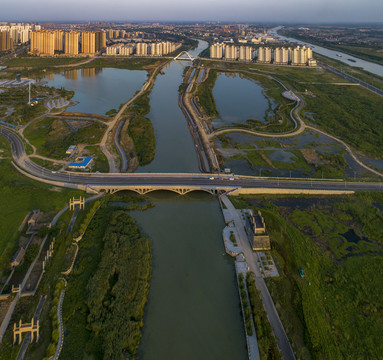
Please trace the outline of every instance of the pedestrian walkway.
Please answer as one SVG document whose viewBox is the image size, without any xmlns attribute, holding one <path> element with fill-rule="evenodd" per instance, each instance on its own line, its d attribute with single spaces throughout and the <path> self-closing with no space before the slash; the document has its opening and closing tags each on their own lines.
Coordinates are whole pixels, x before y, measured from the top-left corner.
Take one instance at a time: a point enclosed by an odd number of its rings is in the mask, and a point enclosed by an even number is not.
<svg viewBox="0 0 383 360">
<path fill-rule="evenodd" d="M 256 257 L 253 251 L 252 251 L 248 237 L 245 231 L 243 220 L 241 218 L 240 213 L 233 205 L 227 196 L 224 193 L 220 198 L 226 209 L 230 211 L 239 237 L 243 253 L 250 270 L 255 274 L 255 283 L 257 288 L 260 292 L 261 298 L 271 326 L 279 348 L 281 351 L 285 360 L 295 360 L 295 356 L 276 309 L 270 294 L 265 283 L 261 272 L 257 264 Z"/>
</svg>

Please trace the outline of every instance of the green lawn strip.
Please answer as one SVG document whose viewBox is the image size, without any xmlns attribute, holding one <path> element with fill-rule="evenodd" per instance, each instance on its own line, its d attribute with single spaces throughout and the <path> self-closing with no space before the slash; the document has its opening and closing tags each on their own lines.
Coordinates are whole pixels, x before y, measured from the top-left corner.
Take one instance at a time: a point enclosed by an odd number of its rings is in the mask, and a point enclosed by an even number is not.
<svg viewBox="0 0 383 360">
<path fill-rule="evenodd" d="M 20 67 L 35 68 L 50 67 L 58 65 L 66 65 L 79 63 L 84 61 L 88 58 L 84 57 L 40 57 L 29 56 L 25 57 L 19 57 L 8 60 L 2 64 L 10 67 L 8 68 Z"/>
<path fill-rule="evenodd" d="M 241 272 L 238 276 L 239 290 L 243 308 L 244 316 L 244 320 L 247 336 L 252 336 L 253 335 L 253 331 L 252 326 L 253 322 L 251 313 L 251 309 L 248 300 L 247 293 L 245 285 L 244 277 L 242 273 Z"/>
<path fill-rule="evenodd" d="M 261 359 L 282 359 L 282 355 L 280 353 L 274 337 L 273 332 L 266 313 L 264 309 L 259 290 L 256 289 L 253 273 L 248 272 L 246 278 L 246 283 L 248 291 L 253 318 L 255 327 L 255 332 L 257 337 L 258 345 L 259 350 Z"/>
</svg>

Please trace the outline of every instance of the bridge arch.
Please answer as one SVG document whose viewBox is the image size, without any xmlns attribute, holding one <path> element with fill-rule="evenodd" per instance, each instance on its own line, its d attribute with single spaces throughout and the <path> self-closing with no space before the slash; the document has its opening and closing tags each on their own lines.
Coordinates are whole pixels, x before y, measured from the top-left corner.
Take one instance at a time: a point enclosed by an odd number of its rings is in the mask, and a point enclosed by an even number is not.
<svg viewBox="0 0 383 360">
<path fill-rule="evenodd" d="M 174 56 L 174 60 L 188 60 L 193 61 L 196 59 L 190 55 L 187 51 L 183 51 L 180 53 L 175 57 Z M 186 57 L 183 57 L 181 58 L 182 55 L 186 55 Z"/>
<path fill-rule="evenodd" d="M 141 195 L 144 195 L 154 191 L 169 191 L 174 192 L 180 195 L 184 195 L 194 191 L 203 191 L 208 193 L 212 195 L 218 195 L 229 190 L 233 190 L 234 189 L 221 188 L 202 186 L 146 186 L 142 185 L 138 186 L 108 186 L 99 185 L 95 186 L 87 186 L 87 192 L 97 192 L 95 193 L 103 192 L 113 194 L 119 191 L 129 190 L 137 193 Z"/>
</svg>

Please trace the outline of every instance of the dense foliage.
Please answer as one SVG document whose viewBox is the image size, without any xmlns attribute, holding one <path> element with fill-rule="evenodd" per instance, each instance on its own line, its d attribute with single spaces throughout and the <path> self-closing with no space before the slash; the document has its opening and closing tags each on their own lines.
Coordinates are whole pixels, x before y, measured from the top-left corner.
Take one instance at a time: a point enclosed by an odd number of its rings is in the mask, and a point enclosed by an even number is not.
<svg viewBox="0 0 383 360">
<path fill-rule="evenodd" d="M 248 300 L 247 295 L 244 279 L 244 277 L 242 273 L 241 272 L 238 276 L 239 290 L 242 304 L 244 313 L 244 320 L 247 336 L 252 336 L 253 335 L 252 324 L 251 311 Z"/>
<path fill-rule="evenodd" d="M 203 108 L 208 116 L 212 116 L 216 117 L 219 116 L 218 109 L 217 111 L 215 100 L 212 92 L 216 81 L 218 72 L 211 69 L 209 72 L 207 79 L 203 82 L 199 84 L 198 90 L 197 92 L 198 100 L 200 104 Z"/>
<path fill-rule="evenodd" d="M 153 160 L 155 153 L 155 137 L 153 125 L 149 119 L 144 116 L 150 111 L 148 94 L 146 93 L 137 98 L 132 107 L 133 113 L 129 123 L 128 132 L 134 143 L 134 149 L 141 166 L 149 164 Z"/>
<path fill-rule="evenodd" d="M 383 232 L 379 224 L 383 224 L 383 197 L 379 194 L 360 193 L 355 195 L 338 199 L 312 199 L 298 198 L 257 200 L 257 208 L 261 207 L 271 238 L 275 257 L 280 265 L 281 277 L 266 280 L 280 316 L 298 359 L 378 359 L 383 352 L 381 337 L 383 329 L 382 313 L 383 305 L 383 285 L 378 274 L 383 271 Z M 301 268 L 304 272 L 304 278 L 298 274 Z M 240 204 L 245 207 L 250 205 Z"/>
<path fill-rule="evenodd" d="M 272 330 L 271 326 L 268 320 L 267 315 L 264 309 L 259 290 L 256 288 L 253 276 L 253 274 L 249 272 L 246 277 L 246 283 L 248 291 L 253 317 L 258 344 L 261 360 L 282 359 L 281 355 L 277 346 Z"/>
<path fill-rule="evenodd" d="M 70 279 L 64 303 L 63 311 L 67 332 L 62 358 L 67 359 L 80 358 L 88 356 L 98 359 L 108 359 L 133 358 L 140 342 L 144 310 L 147 297 L 151 272 L 151 257 L 149 241 L 143 236 L 131 217 L 123 211 L 101 206 L 90 223 L 84 237 L 79 244 L 80 248 L 76 265 Z"/>
</svg>

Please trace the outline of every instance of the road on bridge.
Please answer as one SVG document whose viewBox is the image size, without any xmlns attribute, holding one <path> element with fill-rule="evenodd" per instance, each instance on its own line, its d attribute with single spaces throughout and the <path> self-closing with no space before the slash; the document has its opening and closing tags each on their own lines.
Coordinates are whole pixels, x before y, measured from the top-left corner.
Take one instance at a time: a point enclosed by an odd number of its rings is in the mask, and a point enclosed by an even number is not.
<svg viewBox="0 0 383 360">
<path fill-rule="evenodd" d="M 12 131 L 4 127 L 0 127 L 0 132 L 10 143 L 14 160 L 18 167 L 41 180 L 47 182 L 51 181 L 65 183 L 63 186 L 71 187 L 80 185 L 85 186 L 100 185 L 120 187 L 126 186 L 141 185 L 154 186 L 158 185 L 179 186 L 199 186 L 212 189 L 221 187 L 240 188 L 266 188 L 285 189 L 318 190 L 379 191 L 383 190 L 381 182 L 354 182 L 311 180 L 287 179 L 218 174 L 186 173 L 182 174 L 164 173 L 155 174 L 151 173 L 147 174 L 143 173 L 83 173 L 57 172 L 48 170 L 36 164 L 27 157 L 25 153 L 24 145 L 19 136 Z"/>
</svg>

